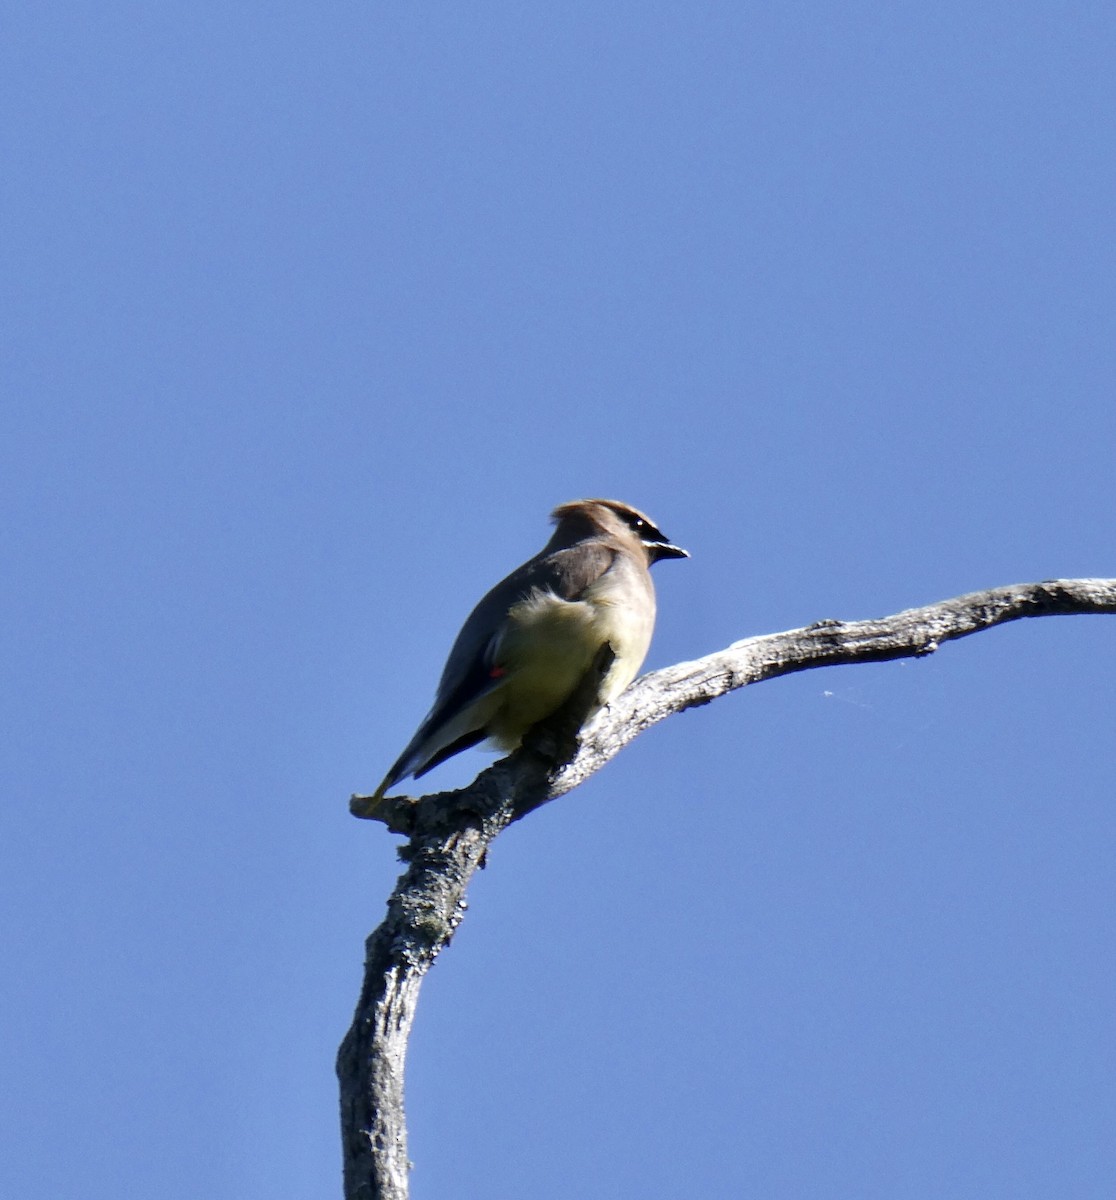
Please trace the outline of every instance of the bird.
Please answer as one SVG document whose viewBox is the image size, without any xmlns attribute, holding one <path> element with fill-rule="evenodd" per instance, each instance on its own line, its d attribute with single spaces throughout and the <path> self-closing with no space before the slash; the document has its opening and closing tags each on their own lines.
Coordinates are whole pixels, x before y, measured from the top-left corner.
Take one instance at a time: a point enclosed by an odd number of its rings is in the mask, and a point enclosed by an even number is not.
<svg viewBox="0 0 1116 1200">
<path fill-rule="evenodd" d="M 607 642 L 613 654 L 586 719 L 616 698 L 634 679 L 648 651 L 656 613 L 655 593 L 649 569 L 658 560 L 689 557 L 688 552 L 670 541 L 645 513 L 617 500 L 582 499 L 560 505 L 550 514 L 556 529 L 542 550 L 493 587 L 472 610 L 450 650 L 431 709 L 370 800 L 374 805 L 383 800 L 387 790 L 408 777 L 420 777 L 455 754 L 486 740 L 502 751 L 515 749 L 529 729 L 558 710 L 576 689 Z"/>
</svg>

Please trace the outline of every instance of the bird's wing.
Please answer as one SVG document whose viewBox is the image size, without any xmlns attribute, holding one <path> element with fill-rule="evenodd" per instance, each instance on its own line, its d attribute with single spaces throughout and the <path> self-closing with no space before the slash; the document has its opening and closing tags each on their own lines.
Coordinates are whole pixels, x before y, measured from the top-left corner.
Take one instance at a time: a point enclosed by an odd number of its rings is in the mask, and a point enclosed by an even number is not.
<svg viewBox="0 0 1116 1200">
<path fill-rule="evenodd" d="M 601 542 L 583 542 L 569 548 L 537 555 L 496 585 L 475 607 L 454 642 L 440 681 L 434 705 L 389 774 L 387 786 L 412 772 L 418 777 L 452 755 L 485 739 L 491 706 L 483 704 L 486 697 L 499 688 L 508 671 L 499 656 L 509 609 L 533 593 L 549 592 L 563 600 L 576 602 L 590 585 L 611 567 L 616 552 Z"/>
<path fill-rule="evenodd" d="M 463 626 L 450 652 L 438 689 L 434 706 L 423 724 L 428 729 L 450 720 L 498 686 L 505 672 L 505 665 L 498 660 L 508 610 L 534 592 L 550 592 L 564 600 L 575 601 L 612 565 L 616 552 L 600 542 L 587 542 L 567 549 L 540 555 L 524 564 L 492 589 L 477 605 Z"/>
<path fill-rule="evenodd" d="M 566 601 L 575 601 L 613 565 L 617 550 L 602 541 L 586 541 L 565 549 L 553 552 L 538 561 L 538 577 L 533 583 L 533 587 L 543 587 Z"/>
</svg>

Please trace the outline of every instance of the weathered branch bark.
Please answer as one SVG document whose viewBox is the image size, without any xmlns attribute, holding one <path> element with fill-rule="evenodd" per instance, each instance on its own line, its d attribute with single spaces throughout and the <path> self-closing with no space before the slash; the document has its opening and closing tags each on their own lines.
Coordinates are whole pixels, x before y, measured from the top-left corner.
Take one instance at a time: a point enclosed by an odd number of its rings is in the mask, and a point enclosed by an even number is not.
<svg viewBox="0 0 1116 1200">
<path fill-rule="evenodd" d="M 522 748 L 485 771 L 468 788 L 412 799 L 398 796 L 369 813 L 366 797 L 353 796 L 350 807 L 355 816 L 370 816 L 411 837 L 400 856 L 409 863 L 390 898 L 386 918 L 366 942 L 364 982 L 354 1018 L 338 1054 L 346 1200 L 407 1200 L 408 1166 L 403 1101 L 403 1077 L 406 1048 L 422 978 L 463 918 L 467 882 L 485 860 L 488 845 L 506 825 L 584 782 L 636 736 L 664 718 L 751 683 L 815 667 L 928 655 L 944 642 L 1023 617 L 1116 612 L 1116 579 L 1083 579 L 1017 585 L 969 594 L 881 619 L 856 622 L 823 621 L 801 629 L 747 639 L 698 660 L 669 667 L 644 676 L 577 733 L 597 683 L 592 675 L 560 713 L 533 732 Z M 595 670 L 608 669 L 604 657 Z"/>
</svg>

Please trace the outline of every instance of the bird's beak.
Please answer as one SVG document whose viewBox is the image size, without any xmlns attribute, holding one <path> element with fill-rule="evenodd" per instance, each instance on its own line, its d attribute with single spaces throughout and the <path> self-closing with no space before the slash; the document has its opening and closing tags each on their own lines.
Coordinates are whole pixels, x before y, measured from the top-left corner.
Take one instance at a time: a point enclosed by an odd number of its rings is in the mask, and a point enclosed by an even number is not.
<svg viewBox="0 0 1116 1200">
<path fill-rule="evenodd" d="M 646 546 L 652 563 L 663 559 L 674 558 L 690 558 L 689 552 L 678 546 L 665 541 L 647 543 Z"/>
</svg>

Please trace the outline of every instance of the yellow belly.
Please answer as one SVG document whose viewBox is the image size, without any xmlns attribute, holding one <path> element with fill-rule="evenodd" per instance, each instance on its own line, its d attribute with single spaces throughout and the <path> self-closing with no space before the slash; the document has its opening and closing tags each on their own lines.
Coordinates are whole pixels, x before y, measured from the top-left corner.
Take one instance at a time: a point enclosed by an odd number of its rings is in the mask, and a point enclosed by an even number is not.
<svg viewBox="0 0 1116 1200">
<path fill-rule="evenodd" d="M 626 610 L 600 597 L 568 602 L 548 593 L 536 593 L 509 610 L 507 630 L 497 651 L 496 661 L 507 671 L 507 679 L 499 691 L 500 705 L 488 724 L 493 741 L 503 749 L 515 748 L 529 728 L 551 714 L 570 696 L 589 669 L 602 645 L 608 642 L 617 656 L 599 690 L 597 708 L 612 701 L 633 680 L 646 654 L 650 639 L 650 622 L 634 620 Z"/>
</svg>

